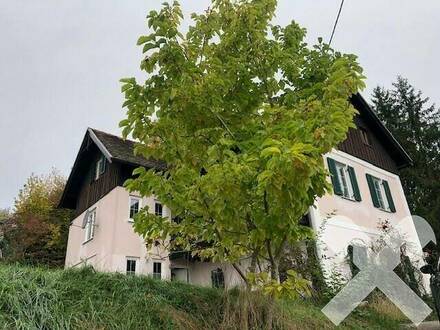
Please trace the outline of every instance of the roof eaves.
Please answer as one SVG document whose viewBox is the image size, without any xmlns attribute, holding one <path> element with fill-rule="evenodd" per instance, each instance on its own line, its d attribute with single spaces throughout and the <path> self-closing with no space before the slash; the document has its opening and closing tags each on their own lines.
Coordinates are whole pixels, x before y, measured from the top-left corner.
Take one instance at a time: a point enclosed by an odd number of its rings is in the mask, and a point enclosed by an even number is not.
<svg viewBox="0 0 440 330">
<path fill-rule="evenodd" d="M 109 162 L 111 163 L 112 161 L 113 156 L 111 154 L 105 146 L 99 139 L 96 135 L 92 128 L 88 128 L 88 132 L 89 132 L 91 138 L 101 151 Z"/>
</svg>

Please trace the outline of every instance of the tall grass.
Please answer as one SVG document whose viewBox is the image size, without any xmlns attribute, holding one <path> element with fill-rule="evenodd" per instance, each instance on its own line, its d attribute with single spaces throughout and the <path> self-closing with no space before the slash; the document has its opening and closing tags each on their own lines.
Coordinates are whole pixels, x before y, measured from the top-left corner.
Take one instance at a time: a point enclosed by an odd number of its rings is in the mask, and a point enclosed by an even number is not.
<svg viewBox="0 0 440 330">
<path fill-rule="evenodd" d="M 157 281 L 146 277 L 128 277 L 123 275 L 96 273 L 89 269 L 77 271 L 53 271 L 42 269 L 0 266 L 0 326 L 6 329 L 129 329 L 173 329 L 177 327 L 173 310 L 181 312 L 188 319 L 186 324 L 194 323 L 194 327 L 203 328 L 207 322 L 220 320 L 218 306 L 221 302 L 221 293 L 215 290 L 192 287 L 182 284 Z"/>
<path fill-rule="evenodd" d="M 274 320 L 273 329 L 330 329 L 335 328 L 320 311 L 320 307 L 303 301 L 280 301 L 274 304 L 265 297 L 255 292 L 248 293 L 238 290 L 233 290 L 227 293 L 219 290 L 198 287 L 176 282 L 159 281 L 146 277 L 128 277 L 124 275 L 96 273 L 92 269 L 72 270 L 67 271 L 0 265 L 0 329 L 156 329 L 188 329 L 192 330 L 205 329 L 267 329 L 266 312 L 270 307 L 274 312 Z M 361 328 L 378 329 L 385 325 L 387 329 L 398 328 L 398 323 L 387 315 L 383 316 L 373 309 L 369 309 L 360 316 L 355 314 L 340 328 L 345 329 L 357 329 Z"/>
</svg>

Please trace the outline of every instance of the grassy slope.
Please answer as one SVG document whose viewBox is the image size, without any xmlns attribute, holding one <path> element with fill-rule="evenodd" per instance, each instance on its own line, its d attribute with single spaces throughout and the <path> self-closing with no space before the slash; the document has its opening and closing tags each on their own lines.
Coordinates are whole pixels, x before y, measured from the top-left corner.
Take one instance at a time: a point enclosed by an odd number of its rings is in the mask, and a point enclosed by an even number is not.
<svg viewBox="0 0 440 330">
<path fill-rule="evenodd" d="M 168 329 L 240 329 L 240 313 L 236 313 L 242 304 L 234 305 L 232 298 L 217 290 L 196 287 L 180 283 L 159 281 L 144 277 L 127 277 L 123 275 L 95 273 L 89 270 L 75 271 L 51 271 L 42 269 L 0 265 L 0 329 Z M 332 329 L 333 327 L 317 307 L 310 303 L 298 302 L 283 302 L 283 317 L 287 320 L 285 328 L 294 329 Z M 399 321 L 388 316 L 379 314 L 370 308 L 364 308 L 351 316 L 340 329 L 397 329 Z"/>
</svg>

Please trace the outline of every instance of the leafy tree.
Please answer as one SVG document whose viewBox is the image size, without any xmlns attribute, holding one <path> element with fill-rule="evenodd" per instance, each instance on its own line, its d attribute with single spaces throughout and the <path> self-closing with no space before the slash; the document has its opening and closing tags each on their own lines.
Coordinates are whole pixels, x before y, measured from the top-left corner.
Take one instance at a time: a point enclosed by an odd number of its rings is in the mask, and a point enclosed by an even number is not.
<svg viewBox="0 0 440 330">
<path fill-rule="evenodd" d="M 9 216 L 9 209 L 0 209 L 0 221 L 7 219 Z"/>
<path fill-rule="evenodd" d="M 139 85 L 134 78 L 121 79 L 128 116 L 121 123 L 125 137 L 130 134 L 140 142 L 135 150 L 138 154 L 167 162 L 166 171 L 140 169 L 135 170 L 136 178 L 125 183 L 128 188 L 145 196 L 153 194 L 169 207 L 176 221 L 170 221 L 143 210 L 135 219 L 135 230 L 144 236 L 149 246 L 172 237 L 171 248 L 189 251 L 201 258 L 215 261 L 230 262 L 248 285 L 260 284 L 273 296 L 283 292 L 293 295 L 306 288 L 303 280 L 290 270 L 286 281 L 279 283 L 279 266 L 285 247 L 311 235 L 311 230 L 298 222 L 317 198 L 330 190 L 322 156 L 345 139 L 348 128 L 353 126 L 352 121 L 355 111 L 348 98 L 363 87 L 363 75 L 355 56 L 337 53 L 320 41 L 311 48 L 304 41 L 306 31 L 293 22 L 285 27 L 270 24 L 278 3 L 274 0 L 214 0 L 211 7 L 204 14 L 192 14 L 193 23 L 185 35 L 180 32 L 182 13 L 178 3 L 165 4 L 159 12 L 151 11 L 147 18 L 151 33 L 138 39 L 145 56 L 140 66 L 147 76 L 146 81 Z M 247 261 L 250 274 L 246 275 L 239 263 L 246 264 L 243 259 Z"/>
<path fill-rule="evenodd" d="M 420 90 L 418 91 L 404 78 L 398 77 L 392 89 L 388 90 L 382 87 L 375 88 L 373 92 L 373 101 L 377 114 L 411 156 L 414 162 L 413 166 L 401 170 L 400 175 L 410 209 L 413 214 L 424 217 L 431 225 L 436 233 L 437 241 L 440 241 L 440 185 L 439 181 L 440 165 L 440 110 L 430 103 L 429 98 L 425 98 Z"/>
<path fill-rule="evenodd" d="M 0 259 L 4 258 L 3 257 L 3 251 L 7 246 L 7 244 L 4 235 L 5 231 L 7 227 L 7 221 L 9 220 L 10 214 L 9 209 L 0 209 Z"/>
<path fill-rule="evenodd" d="M 5 231 L 5 238 L 8 243 L 8 252 L 6 256 L 8 260 L 34 264 L 45 264 L 51 266 L 59 266 L 63 265 L 68 234 L 69 222 L 71 216 L 71 212 L 67 210 L 61 210 L 56 208 L 64 188 L 65 182 L 63 177 L 53 170 L 48 176 L 41 176 L 31 175 L 15 200 L 15 211 L 11 216 L 12 220 Z"/>
</svg>

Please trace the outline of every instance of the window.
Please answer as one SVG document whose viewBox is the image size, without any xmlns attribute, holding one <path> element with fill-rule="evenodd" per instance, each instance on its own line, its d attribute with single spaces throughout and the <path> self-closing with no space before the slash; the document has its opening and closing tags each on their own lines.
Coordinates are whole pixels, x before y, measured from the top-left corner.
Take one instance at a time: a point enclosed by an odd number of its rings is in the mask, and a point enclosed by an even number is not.
<svg viewBox="0 0 440 330">
<path fill-rule="evenodd" d="M 87 242 L 93 239 L 94 235 L 95 226 L 96 220 L 96 209 L 93 210 L 88 212 L 86 216 L 85 222 L 85 242 Z"/>
<path fill-rule="evenodd" d="M 158 262 L 154 262 L 153 265 L 153 278 L 157 279 L 161 279 L 162 277 L 162 263 Z"/>
<path fill-rule="evenodd" d="M 155 215 L 162 216 L 163 214 L 163 207 L 161 203 L 156 202 L 155 205 Z"/>
<path fill-rule="evenodd" d="M 363 143 L 369 146 L 371 145 L 369 139 L 368 133 L 366 129 L 361 127 L 359 127 L 359 131 L 361 136 L 361 139 Z"/>
<path fill-rule="evenodd" d="M 334 193 L 348 199 L 352 200 L 361 201 L 361 198 L 354 168 L 345 164 L 336 161 L 331 158 L 327 159 L 332 182 L 333 186 Z"/>
<path fill-rule="evenodd" d="M 392 212 L 396 211 L 395 207 L 389 186 L 388 182 L 379 178 L 367 174 L 366 176 L 370 191 L 374 207 L 387 211 Z"/>
<path fill-rule="evenodd" d="M 134 275 L 136 274 L 137 258 L 127 258 L 126 263 L 126 274 L 129 275 Z"/>
<path fill-rule="evenodd" d="M 141 199 L 137 197 L 131 196 L 130 195 L 129 202 L 129 217 L 130 221 L 133 221 L 135 215 L 140 212 L 139 211 L 141 206 Z"/>
<path fill-rule="evenodd" d="M 104 156 L 101 156 L 99 160 L 97 162 L 95 168 L 95 175 L 94 179 L 96 180 L 105 172 L 106 164 L 106 160 Z"/>
<path fill-rule="evenodd" d="M 337 176 L 338 174 L 339 181 L 343 196 L 350 199 L 354 199 L 354 194 L 348 171 L 348 166 L 344 164 L 337 162 L 336 161 Z"/>
<path fill-rule="evenodd" d="M 212 287 L 217 288 L 223 288 L 225 287 L 224 278 L 224 274 L 222 269 L 220 268 L 217 269 L 212 271 L 211 272 Z"/>
</svg>

